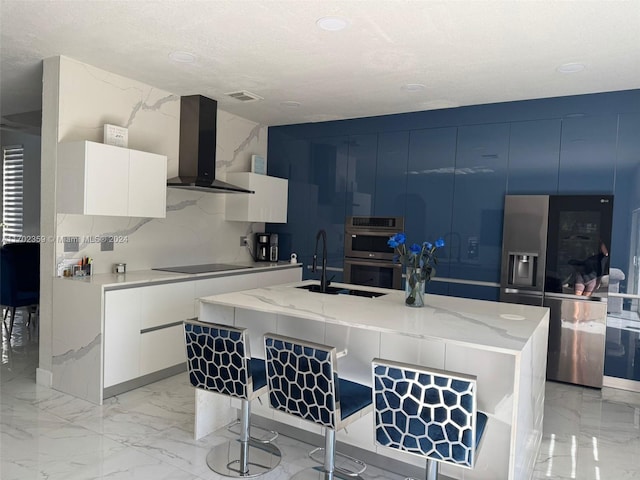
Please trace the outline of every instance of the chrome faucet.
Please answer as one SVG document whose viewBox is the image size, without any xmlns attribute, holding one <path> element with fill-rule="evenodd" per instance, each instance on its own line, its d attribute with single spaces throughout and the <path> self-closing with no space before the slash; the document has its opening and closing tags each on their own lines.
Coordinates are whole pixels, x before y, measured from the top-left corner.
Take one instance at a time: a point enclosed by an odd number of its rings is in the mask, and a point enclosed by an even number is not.
<svg viewBox="0 0 640 480">
<path fill-rule="evenodd" d="M 317 270 L 317 258 L 318 242 L 321 237 L 323 241 L 322 260 L 322 270 L 320 280 L 320 292 L 326 293 L 327 282 L 326 275 L 327 254 L 326 237 L 326 233 L 324 229 L 318 231 L 316 237 L 316 241 L 314 253 L 313 257 L 312 270 L 315 273 Z"/>
</svg>

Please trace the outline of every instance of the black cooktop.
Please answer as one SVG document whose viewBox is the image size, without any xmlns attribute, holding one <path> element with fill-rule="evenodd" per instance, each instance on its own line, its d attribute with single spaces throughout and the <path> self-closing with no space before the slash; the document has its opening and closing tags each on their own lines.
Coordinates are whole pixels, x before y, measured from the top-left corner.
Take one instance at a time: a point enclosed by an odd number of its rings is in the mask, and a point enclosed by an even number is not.
<svg viewBox="0 0 640 480">
<path fill-rule="evenodd" d="M 247 266 L 243 266 L 224 264 L 203 264 L 201 265 L 193 265 L 170 267 L 154 268 L 151 270 L 165 271 L 170 272 L 192 274 L 216 272 L 249 268 Z"/>
</svg>

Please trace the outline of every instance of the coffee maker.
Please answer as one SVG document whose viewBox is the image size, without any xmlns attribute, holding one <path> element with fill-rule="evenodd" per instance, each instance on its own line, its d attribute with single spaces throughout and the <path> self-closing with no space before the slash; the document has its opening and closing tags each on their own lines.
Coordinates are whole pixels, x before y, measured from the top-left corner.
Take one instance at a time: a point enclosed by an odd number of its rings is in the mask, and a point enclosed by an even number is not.
<svg viewBox="0 0 640 480">
<path fill-rule="evenodd" d="M 256 241 L 255 256 L 256 261 L 273 262 L 278 262 L 278 235 L 273 233 L 258 233 L 256 236 Z"/>
</svg>

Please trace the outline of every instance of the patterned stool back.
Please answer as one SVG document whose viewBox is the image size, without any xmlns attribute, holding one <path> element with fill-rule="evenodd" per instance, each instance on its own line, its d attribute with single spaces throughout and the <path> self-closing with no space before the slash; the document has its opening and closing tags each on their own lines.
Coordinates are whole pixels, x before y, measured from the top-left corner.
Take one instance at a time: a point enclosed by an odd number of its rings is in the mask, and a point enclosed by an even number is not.
<svg viewBox="0 0 640 480">
<path fill-rule="evenodd" d="M 336 354 L 335 348 L 269 333 L 265 335 L 265 344 L 267 379 L 271 407 L 278 410 L 335 430 L 337 422 L 341 418 L 339 402 L 337 400 L 337 376 L 335 372 Z"/>
<path fill-rule="evenodd" d="M 191 384 L 197 388 L 215 392 L 246 400 L 250 400 L 258 394 L 253 391 L 253 385 L 250 364 L 249 346 L 246 337 L 246 329 L 211 323 L 200 322 L 193 320 L 184 321 L 188 369 Z"/>
<path fill-rule="evenodd" d="M 476 381 L 475 377 L 432 369 L 428 369 L 385 360 L 374 359 L 372 365 L 374 389 L 375 436 L 377 444 L 425 457 L 431 460 L 449 463 L 468 468 L 473 468 L 476 448 Z"/>
</svg>

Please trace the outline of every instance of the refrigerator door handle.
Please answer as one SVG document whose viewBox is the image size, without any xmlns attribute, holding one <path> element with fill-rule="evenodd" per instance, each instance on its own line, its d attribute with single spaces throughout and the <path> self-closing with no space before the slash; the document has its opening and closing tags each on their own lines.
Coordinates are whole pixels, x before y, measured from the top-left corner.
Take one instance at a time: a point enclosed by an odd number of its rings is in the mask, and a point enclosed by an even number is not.
<svg viewBox="0 0 640 480">
<path fill-rule="evenodd" d="M 516 294 L 532 296 L 541 297 L 543 296 L 543 292 L 534 290 L 519 289 L 511 288 L 504 288 L 504 293 L 509 294 Z"/>
<path fill-rule="evenodd" d="M 607 302 L 607 297 L 593 296 L 586 296 L 571 294 L 554 293 L 550 292 L 545 292 L 545 298 L 549 298 L 566 299 L 574 301 L 580 301 L 587 302 L 585 301 L 598 302 Z"/>
</svg>

